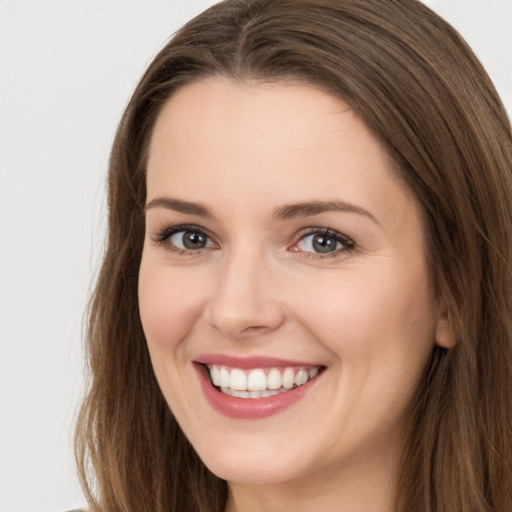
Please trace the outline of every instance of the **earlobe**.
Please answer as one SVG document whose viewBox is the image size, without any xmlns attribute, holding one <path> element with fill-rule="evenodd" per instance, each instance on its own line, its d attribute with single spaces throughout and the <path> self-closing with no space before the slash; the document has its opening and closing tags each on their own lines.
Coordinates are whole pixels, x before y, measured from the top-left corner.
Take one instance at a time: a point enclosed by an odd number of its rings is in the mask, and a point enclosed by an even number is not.
<svg viewBox="0 0 512 512">
<path fill-rule="evenodd" d="M 443 307 L 437 323 L 435 337 L 435 344 L 443 348 L 450 349 L 456 345 L 457 339 L 454 329 L 450 321 L 450 318 L 446 307 Z"/>
</svg>

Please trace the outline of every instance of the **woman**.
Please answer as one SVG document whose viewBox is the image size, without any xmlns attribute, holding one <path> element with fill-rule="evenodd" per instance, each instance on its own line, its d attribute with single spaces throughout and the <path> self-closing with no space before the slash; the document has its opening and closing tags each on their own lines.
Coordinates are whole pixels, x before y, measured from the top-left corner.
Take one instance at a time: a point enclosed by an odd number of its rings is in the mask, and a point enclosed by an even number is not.
<svg viewBox="0 0 512 512">
<path fill-rule="evenodd" d="M 512 509 L 511 270 L 512 137 L 508 117 L 485 71 L 455 31 L 421 3 L 411 0 L 226 0 L 190 21 L 155 58 L 138 86 L 124 114 L 113 149 L 109 177 L 109 239 L 102 270 L 91 305 L 88 342 L 92 381 L 77 427 L 77 452 L 84 486 L 92 510 L 155 511 L 333 510 L 368 511 L 504 511 Z"/>
</svg>

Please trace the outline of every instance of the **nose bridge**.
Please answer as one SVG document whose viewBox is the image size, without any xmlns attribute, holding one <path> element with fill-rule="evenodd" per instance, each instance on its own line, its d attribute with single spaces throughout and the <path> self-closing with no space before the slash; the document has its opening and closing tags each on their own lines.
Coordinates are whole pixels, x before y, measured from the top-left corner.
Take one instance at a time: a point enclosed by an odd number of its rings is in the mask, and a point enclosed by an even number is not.
<svg viewBox="0 0 512 512">
<path fill-rule="evenodd" d="M 277 328 L 282 322 L 282 312 L 275 295 L 272 265 L 264 250 L 260 250 L 250 245 L 251 241 L 236 245 L 222 258 L 215 281 L 216 285 L 207 308 L 207 321 L 214 327 L 230 337 L 246 336 L 250 334 L 261 333 Z"/>
</svg>

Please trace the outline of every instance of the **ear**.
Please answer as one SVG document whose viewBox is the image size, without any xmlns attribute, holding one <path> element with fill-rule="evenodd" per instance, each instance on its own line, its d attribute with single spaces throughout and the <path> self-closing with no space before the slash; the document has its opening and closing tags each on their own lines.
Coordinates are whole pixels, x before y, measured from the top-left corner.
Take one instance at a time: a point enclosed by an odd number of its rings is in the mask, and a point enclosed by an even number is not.
<svg viewBox="0 0 512 512">
<path fill-rule="evenodd" d="M 457 337 L 454 329 L 450 320 L 450 315 L 448 314 L 448 310 L 444 301 L 440 304 L 438 321 L 436 326 L 435 339 L 435 344 L 443 348 L 450 349 L 456 345 L 457 341 Z"/>
</svg>

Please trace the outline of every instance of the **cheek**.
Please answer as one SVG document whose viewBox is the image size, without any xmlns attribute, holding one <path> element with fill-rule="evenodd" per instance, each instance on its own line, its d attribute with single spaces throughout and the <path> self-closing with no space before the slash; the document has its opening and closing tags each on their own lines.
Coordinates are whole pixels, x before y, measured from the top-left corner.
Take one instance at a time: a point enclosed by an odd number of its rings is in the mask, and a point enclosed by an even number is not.
<svg viewBox="0 0 512 512">
<path fill-rule="evenodd" d="M 394 358 L 398 364 L 403 357 L 409 359 L 417 356 L 423 360 L 434 344 L 435 322 L 434 306 L 426 271 L 419 262 L 416 268 L 410 266 L 406 273 L 402 268 L 378 266 L 371 268 L 367 267 L 361 273 L 355 269 L 337 276 L 333 275 L 325 282 L 316 282 L 315 287 L 304 283 L 302 288 L 306 291 L 298 300 L 298 308 L 303 312 L 300 316 L 307 320 L 308 327 L 324 345 L 344 360 L 363 360 L 367 363 L 373 359 L 379 361 Z"/>
<path fill-rule="evenodd" d="M 138 286 L 139 306 L 141 320 L 148 344 L 151 351 L 175 348 L 190 330 L 196 320 L 200 310 L 201 297 L 198 293 L 198 287 L 188 280 L 185 282 L 164 266 L 152 265 L 143 258 L 140 269 Z"/>
<path fill-rule="evenodd" d="M 435 320 L 433 304 L 426 273 L 416 272 L 406 275 L 401 271 L 386 272 L 380 271 L 346 274 L 343 279 L 335 279 L 327 286 L 320 286 L 309 289 L 309 300 L 301 302 L 300 307 L 308 329 L 331 353 L 333 358 L 332 372 L 336 375 L 337 385 L 329 399 L 334 411 L 341 411 L 335 424 L 344 425 L 346 436 L 358 439 L 372 433 L 374 428 L 384 432 L 405 420 L 407 412 L 423 373 L 434 344 Z"/>
<path fill-rule="evenodd" d="M 200 311 L 201 297 L 191 281 L 180 279 L 180 273 L 173 272 L 167 265 L 147 260 L 143 257 L 139 274 L 138 292 L 140 316 L 155 376 L 169 406 L 176 416 L 182 419 L 187 416 L 186 410 L 194 410 L 192 396 L 182 392 L 184 372 L 190 372 L 187 355 L 187 344 L 183 342 L 194 328 Z"/>
</svg>

